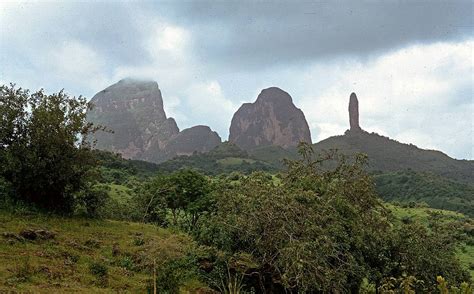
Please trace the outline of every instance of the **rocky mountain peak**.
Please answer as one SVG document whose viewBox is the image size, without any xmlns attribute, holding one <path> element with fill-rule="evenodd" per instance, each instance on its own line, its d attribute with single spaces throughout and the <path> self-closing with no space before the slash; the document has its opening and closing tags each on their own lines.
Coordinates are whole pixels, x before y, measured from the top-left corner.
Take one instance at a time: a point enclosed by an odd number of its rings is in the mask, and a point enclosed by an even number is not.
<svg viewBox="0 0 474 294">
<path fill-rule="evenodd" d="M 269 87 L 271 88 L 263 89 L 260 94 L 257 98 L 256 103 L 263 103 L 282 104 L 282 105 L 289 104 L 293 104 L 292 98 L 288 93 L 277 87 Z"/>
<path fill-rule="evenodd" d="M 88 113 L 88 120 L 96 124 L 105 126 L 114 133 L 97 132 L 95 136 L 97 143 L 96 148 L 121 153 L 124 158 L 137 159 L 158 162 L 168 159 L 176 155 L 178 151 L 169 147 L 170 143 L 177 138 L 192 137 L 195 130 L 188 132 L 181 136 L 177 124 L 173 118 L 168 118 L 164 110 L 162 95 L 157 83 L 153 81 L 146 81 L 127 78 L 119 81 L 96 94 L 91 101 L 95 106 L 93 110 Z M 186 147 L 179 147 L 187 150 L 203 152 L 216 142 L 216 136 L 208 142 L 200 141 Z M 204 132 L 199 128 L 199 133 L 205 137 Z M 209 134 L 213 132 L 209 128 Z M 220 144 L 220 138 L 217 134 L 218 139 Z"/>
<path fill-rule="evenodd" d="M 285 148 L 295 147 L 302 141 L 311 143 L 311 138 L 309 128 L 303 112 L 294 105 L 291 96 L 286 92 L 276 87 L 271 87 L 261 91 L 254 103 L 244 103 L 233 116 L 230 128 L 229 141 L 246 150 L 261 146 L 268 146 L 273 145 Z"/>
</svg>

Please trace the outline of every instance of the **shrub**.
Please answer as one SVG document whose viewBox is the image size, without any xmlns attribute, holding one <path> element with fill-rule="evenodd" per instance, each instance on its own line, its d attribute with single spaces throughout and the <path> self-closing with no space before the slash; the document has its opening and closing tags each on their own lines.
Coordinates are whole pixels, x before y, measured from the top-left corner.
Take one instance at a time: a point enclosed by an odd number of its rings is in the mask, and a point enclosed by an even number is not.
<svg viewBox="0 0 474 294">
<path fill-rule="evenodd" d="M 101 209 L 105 204 L 108 198 L 109 198 L 106 186 L 98 185 L 85 187 L 83 190 L 78 191 L 74 196 L 75 208 L 75 213 L 80 215 L 84 215 L 90 217 L 99 217 L 100 215 Z"/>
<path fill-rule="evenodd" d="M 102 263 L 98 262 L 94 262 L 89 265 L 89 270 L 92 275 L 96 277 L 96 281 L 99 286 L 107 286 L 108 282 L 108 267 Z"/>
</svg>

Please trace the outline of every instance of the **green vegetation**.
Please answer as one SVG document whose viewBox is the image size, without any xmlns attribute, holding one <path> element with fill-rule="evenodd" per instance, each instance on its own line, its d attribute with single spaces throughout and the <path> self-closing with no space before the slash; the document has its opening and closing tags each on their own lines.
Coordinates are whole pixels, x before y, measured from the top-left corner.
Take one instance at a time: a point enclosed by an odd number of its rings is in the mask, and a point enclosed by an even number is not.
<svg viewBox="0 0 474 294">
<path fill-rule="evenodd" d="M 460 183 L 431 173 L 423 173 L 411 171 L 398 171 L 400 172 L 384 173 L 374 175 L 377 191 L 382 198 L 387 201 L 397 201 L 405 203 L 418 203 L 423 202 L 431 207 L 454 211 L 458 211 L 474 218 L 474 186 L 469 184 Z"/>
<path fill-rule="evenodd" d="M 298 159 L 286 160 L 284 169 L 258 160 L 231 144 L 223 144 L 207 154 L 197 154 L 158 165 L 124 159 L 111 153 L 92 150 L 86 136 L 96 128 L 84 121 L 84 113 L 88 106 L 83 99 L 70 98 L 62 93 L 47 96 L 41 92 L 33 94 L 11 87 L 1 87 L 0 106 L 2 122 L 0 156 L 0 290 L 43 292 L 150 292 L 155 289 L 160 293 L 219 291 L 223 293 L 303 292 L 406 293 L 472 293 L 472 279 L 474 267 L 474 223 L 468 207 L 464 213 L 428 208 L 430 197 L 451 199 L 449 208 L 463 211 L 456 201 L 472 199 L 463 195 L 472 191 L 470 187 L 427 174 L 414 173 L 376 174 L 376 186 L 367 170 L 367 156 L 360 154 L 348 157 L 332 151 L 319 156 L 309 144 L 300 144 Z M 401 201 L 385 204 L 378 196 L 377 189 L 389 199 Z"/>
<path fill-rule="evenodd" d="M 325 150 L 337 149 L 341 153 L 349 155 L 359 153 L 363 153 L 369 155 L 369 164 L 368 169 L 371 171 L 390 172 L 410 169 L 417 172 L 428 172 L 463 183 L 472 184 L 474 171 L 474 161 L 470 160 L 456 160 L 439 151 L 421 149 L 412 144 L 405 144 L 389 138 L 379 135 L 375 133 L 346 131 L 345 135 L 341 136 L 334 136 L 321 141 L 313 145 L 316 154 Z"/>
<path fill-rule="evenodd" d="M 277 171 L 279 168 L 275 165 L 266 162 L 249 156 L 247 152 L 230 143 L 223 143 L 207 153 L 199 153 L 188 156 L 179 156 L 171 160 L 165 162 L 158 165 L 160 171 L 167 172 L 172 172 L 181 169 L 191 168 L 208 175 L 216 175 L 234 172 L 240 172 L 246 174 L 256 171 Z"/>
<path fill-rule="evenodd" d="M 0 86 L 0 177 L 8 182 L 12 191 L 13 201 L 22 201 L 33 204 L 41 208 L 58 212 L 69 213 L 73 211 L 77 203 L 85 204 L 86 209 L 89 214 L 94 214 L 96 207 L 100 205 L 101 195 L 95 195 L 92 186 L 95 162 L 94 158 L 91 154 L 87 139 L 89 135 L 98 129 L 86 121 L 86 111 L 91 108 L 84 97 L 70 97 L 62 91 L 56 94 L 47 95 L 41 90 L 30 95 L 29 91 L 13 86 Z"/>
<path fill-rule="evenodd" d="M 469 269 L 472 279 L 474 279 L 474 267 L 470 266 L 474 264 L 474 219 L 467 217 L 463 214 L 450 211 L 425 207 L 416 207 L 417 205 L 414 207 L 408 207 L 407 205 L 393 204 L 387 203 L 385 205 L 395 217 L 397 222 L 402 223 L 419 222 L 427 227 L 431 227 L 434 225 L 441 225 L 450 230 L 456 231 L 456 237 L 459 241 L 457 248 L 457 255 L 463 265 L 464 268 Z"/>
</svg>

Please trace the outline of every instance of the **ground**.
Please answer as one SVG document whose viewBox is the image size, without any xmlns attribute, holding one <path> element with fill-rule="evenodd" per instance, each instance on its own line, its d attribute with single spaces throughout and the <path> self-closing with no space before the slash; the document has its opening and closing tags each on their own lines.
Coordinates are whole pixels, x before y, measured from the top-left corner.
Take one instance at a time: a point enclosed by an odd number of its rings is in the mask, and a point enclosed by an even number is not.
<svg viewBox="0 0 474 294">
<path fill-rule="evenodd" d="M 30 291 L 34 293 L 82 292 L 93 293 L 125 292 L 130 293 L 145 293 L 152 283 L 153 259 L 156 259 L 157 269 L 168 260 L 180 258 L 194 245 L 189 237 L 150 225 L 106 220 L 95 220 L 32 215 L 28 216 L 18 216 L 0 211 L 0 273 L 0 291 L 5 290 Z M 28 240 L 18 236 L 25 230 L 44 230 L 56 235 L 52 238 Z M 188 281 L 189 288 L 197 288 L 201 285 L 196 281 Z"/>
<path fill-rule="evenodd" d="M 153 276 L 153 262 L 155 259 L 158 271 L 165 261 L 182 258 L 196 246 L 192 239 L 184 234 L 152 225 L 121 221 L 82 219 L 84 218 L 69 218 L 39 214 L 13 214 L 0 211 L 0 293 L 4 290 L 12 290 L 36 293 L 62 293 L 66 292 L 97 293 L 147 293 L 151 288 Z M 388 204 L 387 206 L 398 219 L 410 217 L 426 222 L 429 211 L 442 213 L 444 222 L 466 218 L 461 214 L 448 211 L 419 207 L 411 208 L 396 206 Z M 467 268 L 474 263 L 474 245 L 462 244 L 458 251 L 459 258 Z M 199 281 L 191 279 L 180 290 L 184 293 L 191 293 L 203 286 Z M 36 240 L 29 240 L 31 234 L 36 235 Z M 122 188 L 114 187 L 113 192 L 117 193 Z M 470 271 L 474 279 L 474 270 Z"/>
</svg>

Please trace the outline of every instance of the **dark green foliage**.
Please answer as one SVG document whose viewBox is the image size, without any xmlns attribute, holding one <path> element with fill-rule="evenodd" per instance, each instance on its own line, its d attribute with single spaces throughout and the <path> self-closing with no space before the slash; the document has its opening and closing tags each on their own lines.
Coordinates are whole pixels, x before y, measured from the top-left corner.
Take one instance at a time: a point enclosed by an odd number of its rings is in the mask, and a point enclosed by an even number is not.
<svg viewBox="0 0 474 294">
<path fill-rule="evenodd" d="M 250 254 L 256 266 L 258 281 L 254 286 L 265 285 L 266 290 L 281 287 L 303 291 L 327 291 L 331 289 L 343 291 L 357 289 L 366 272 L 368 265 L 362 262 L 370 244 L 378 240 L 376 232 L 385 230 L 389 225 L 383 218 L 384 211 L 371 188 L 369 178 L 358 165 L 342 164 L 336 171 L 322 172 L 308 157 L 300 161 L 292 162 L 280 185 L 275 185 L 273 181 L 262 174 L 253 174 L 234 186 L 229 186 L 217 195 L 217 213 L 212 218 L 207 232 L 203 232 L 202 241 L 234 255 L 244 252 Z"/>
<path fill-rule="evenodd" d="M 417 286 L 413 288 L 423 292 L 436 289 L 436 282 L 433 277 L 442 276 L 452 282 L 459 283 L 469 280 L 469 274 L 461 268 L 459 262 L 455 257 L 456 241 L 454 231 L 446 231 L 444 232 L 440 229 L 429 230 L 424 226 L 418 223 L 406 224 L 397 227 L 387 238 L 387 252 L 383 255 L 390 256 L 392 263 L 387 263 L 379 271 L 388 277 L 400 277 L 404 275 L 413 276 L 420 280 L 424 281 L 423 285 Z"/>
<path fill-rule="evenodd" d="M 67 213 L 72 212 L 74 208 L 74 194 L 84 188 L 91 178 L 95 161 L 90 152 L 90 146 L 87 142 L 87 136 L 97 129 L 86 121 L 86 112 L 89 106 L 84 97 L 70 97 L 62 91 L 48 96 L 41 90 L 33 94 L 12 85 L 0 87 L 0 116 L 1 120 L 0 139 L 0 176 L 7 180 L 12 186 L 15 199 L 35 204 L 40 207 L 58 212 Z"/>
<path fill-rule="evenodd" d="M 159 171 L 158 165 L 153 163 L 144 161 L 123 159 L 121 155 L 107 151 L 95 150 L 92 152 L 102 168 L 102 181 L 104 182 L 121 184 L 126 183 L 129 178 L 133 176 L 142 179 L 155 174 Z"/>
<path fill-rule="evenodd" d="M 12 196 L 12 189 L 11 184 L 2 177 L 0 177 L 0 204 L 2 204 L 6 205 L 6 204 Z"/>
<path fill-rule="evenodd" d="M 94 262 L 89 265 L 89 270 L 91 274 L 95 276 L 96 280 L 96 283 L 100 286 L 104 287 L 107 286 L 108 282 L 108 267 L 104 264 L 100 262 Z"/>
<path fill-rule="evenodd" d="M 474 217 L 474 186 L 452 180 L 430 173 L 423 173 L 410 170 L 389 173 L 375 174 L 374 179 L 377 191 L 382 198 L 387 201 L 398 201 L 413 206 L 419 203 L 424 202 L 431 207 L 436 208 L 457 211 L 465 214 Z"/>
<path fill-rule="evenodd" d="M 103 264 L 98 262 L 94 262 L 90 264 L 89 269 L 90 271 L 94 276 L 101 277 L 107 276 L 108 272 L 108 267 Z"/>
</svg>

